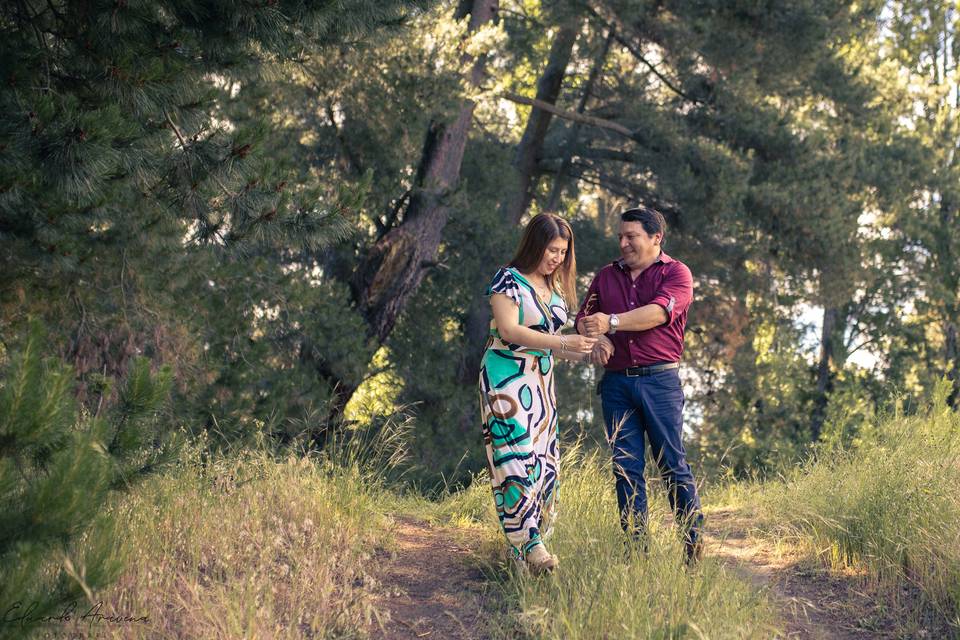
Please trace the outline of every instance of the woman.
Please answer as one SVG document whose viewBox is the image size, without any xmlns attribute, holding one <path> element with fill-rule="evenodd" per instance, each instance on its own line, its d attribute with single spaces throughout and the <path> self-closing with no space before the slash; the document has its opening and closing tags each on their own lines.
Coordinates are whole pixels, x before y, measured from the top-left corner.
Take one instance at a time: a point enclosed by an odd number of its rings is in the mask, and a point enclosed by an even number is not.
<svg viewBox="0 0 960 640">
<path fill-rule="evenodd" d="M 555 511 L 557 480 L 557 442 L 558 426 L 553 379 L 554 357 L 587 362 L 596 338 L 559 333 L 568 319 L 568 309 L 577 307 L 575 290 L 576 274 L 573 230 L 564 219 L 552 214 L 539 214 L 528 223 L 513 261 L 498 271 L 487 290 L 493 313 L 490 336 L 481 364 L 480 399 L 484 438 L 496 507 L 505 534 L 516 559 L 525 561 L 534 573 L 550 571 L 557 566 L 557 558 L 547 551 L 543 541 L 550 531 Z"/>
</svg>

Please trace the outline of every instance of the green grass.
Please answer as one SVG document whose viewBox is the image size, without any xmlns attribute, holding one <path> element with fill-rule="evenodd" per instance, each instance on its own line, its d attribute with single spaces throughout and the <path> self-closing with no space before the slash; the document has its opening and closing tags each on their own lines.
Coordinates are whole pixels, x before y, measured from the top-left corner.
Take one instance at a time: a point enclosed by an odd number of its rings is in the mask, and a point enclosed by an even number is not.
<svg viewBox="0 0 960 640">
<path fill-rule="evenodd" d="M 507 557 L 505 541 L 497 526 L 488 482 L 479 478 L 470 489 L 450 496 L 434 515 L 453 523 L 483 522 L 483 540 L 476 560 L 500 586 L 504 604 L 492 626 L 500 637 L 586 639 L 607 638 L 770 638 L 777 634 L 775 615 L 765 595 L 730 572 L 718 562 L 708 557 L 696 570 L 688 570 L 682 562 L 682 547 L 668 516 L 666 496 L 657 490 L 651 493 L 651 542 L 648 556 L 625 548 L 619 524 L 609 460 L 603 453 L 584 454 L 575 446 L 562 453 L 559 515 L 554 535 L 547 546 L 561 558 L 556 574 L 536 578 L 517 568 Z"/>
<path fill-rule="evenodd" d="M 758 492 L 758 513 L 770 536 L 790 539 L 831 568 L 852 568 L 867 574 L 879 593 L 897 607 L 913 610 L 903 622 L 906 629 L 932 611 L 942 625 L 951 626 L 955 636 L 960 628 L 960 415 L 944 405 L 945 387 L 936 391 L 932 405 L 915 415 L 893 414 L 877 421 L 853 446 L 829 448 L 781 482 L 767 484 Z M 903 593 L 921 596 L 916 603 L 904 602 Z"/>
</svg>

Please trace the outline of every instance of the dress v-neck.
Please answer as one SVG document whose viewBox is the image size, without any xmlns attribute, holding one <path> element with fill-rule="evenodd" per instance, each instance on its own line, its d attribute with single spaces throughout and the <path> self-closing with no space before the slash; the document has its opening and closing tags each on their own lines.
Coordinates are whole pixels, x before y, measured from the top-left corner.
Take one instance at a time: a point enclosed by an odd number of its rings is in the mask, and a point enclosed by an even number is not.
<svg viewBox="0 0 960 640">
<path fill-rule="evenodd" d="M 533 296 L 536 302 L 544 306 L 549 315 L 550 308 L 554 301 L 555 296 L 557 296 L 556 291 L 551 288 L 550 291 L 550 297 L 549 301 L 543 301 L 538 292 L 535 284 L 522 274 L 519 270 L 514 267 L 509 267 L 510 270 L 521 280 L 533 289 Z"/>
</svg>

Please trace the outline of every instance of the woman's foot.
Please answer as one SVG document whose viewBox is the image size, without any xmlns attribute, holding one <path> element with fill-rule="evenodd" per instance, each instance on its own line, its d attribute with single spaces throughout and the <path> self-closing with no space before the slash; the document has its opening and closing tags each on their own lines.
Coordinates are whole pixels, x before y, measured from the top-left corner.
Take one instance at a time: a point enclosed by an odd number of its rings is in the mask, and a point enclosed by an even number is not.
<svg viewBox="0 0 960 640">
<path fill-rule="evenodd" d="M 548 552 L 543 544 L 538 544 L 526 554 L 526 563 L 528 567 L 533 574 L 542 574 L 552 572 L 559 564 L 558 559 L 553 555 Z"/>
</svg>

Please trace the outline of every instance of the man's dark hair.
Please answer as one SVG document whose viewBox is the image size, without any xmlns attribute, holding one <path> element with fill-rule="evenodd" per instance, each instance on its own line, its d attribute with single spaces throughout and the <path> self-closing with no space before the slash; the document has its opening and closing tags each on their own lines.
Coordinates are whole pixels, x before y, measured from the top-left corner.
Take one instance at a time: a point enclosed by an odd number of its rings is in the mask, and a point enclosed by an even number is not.
<svg viewBox="0 0 960 640">
<path fill-rule="evenodd" d="M 664 216 L 656 210 L 645 207 L 639 207 L 625 210 L 621 215 L 621 221 L 628 222 L 640 222 L 647 234 L 652 235 L 659 233 L 664 237 L 666 233 L 666 224 Z"/>
</svg>

